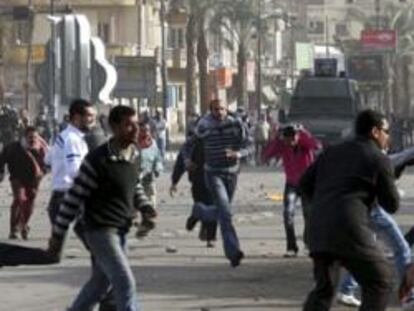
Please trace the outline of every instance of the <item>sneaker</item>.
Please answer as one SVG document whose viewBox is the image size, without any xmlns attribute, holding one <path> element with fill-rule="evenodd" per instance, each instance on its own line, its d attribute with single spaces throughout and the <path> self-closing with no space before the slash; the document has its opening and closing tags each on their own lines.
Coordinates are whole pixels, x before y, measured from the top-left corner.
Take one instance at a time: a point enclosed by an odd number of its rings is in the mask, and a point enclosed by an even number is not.
<svg viewBox="0 0 414 311">
<path fill-rule="evenodd" d="M 244 253 L 240 251 L 238 255 L 233 259 L 229 262 L 231 263 L 231 267 L 235 268 L 240 265 L 241 261 L 244 257 Z"/>
<path fill-rule="evenodd" d="M 214 242 L 210 241 L 207 241 L 206 247 L 209 248 L 214 248 L 215 246 Z"/>
<path fill-rule="evenodd" d="M 407 311 L 414 310 L 414 297 L 411 293 L 411 296 L 406 299 L 402 304 L 402 310 Z"/>
<path fill-rule="evenodd" d="M 29 226 L 25 226 L 21 231 L 21 235 L 23 240 L 28 240 L 30 229 L 30 227 Z"/>
<path fill-rule="evenodd" d="M 282 256 L 285 258 L 296 258 L 298 255 L 298 251 L 293 250 L 289 250 Z"/>
<path fill-rule="evenodd" d="M 349 295 L 341 293 L 338 293 L 337 297 L 337 301 L 339 304 L 351 307 L 360 307 L 361 305 L 361 301 L 357 299 L 354 295 L 351 294 Z"/>
<path fill-rule="evenodd" d="M 140 239 L 146 237 L 150 231 L 154 229 L 156 225 L 154 224 L 156 223 L 151 220 L 145 220 L 140 224 L 136 233 L 136 237 Z"/>
<path fill-rule="evenodd" d="M 186 227 L 185 225 L 187 231 L 192 231 L 197 223 L 198 221 L 198 219 L 192 216 L 189 216 L 187 219 L 186 223 Z"/>
<path fill-rule="evenodd" d="M 9 237 L 7 237 L 11 240 L 15 240 L 20 238 L 18 236 L 18 232 L 17 230 L 13 230 L 9 233 Z"/>
</svg>

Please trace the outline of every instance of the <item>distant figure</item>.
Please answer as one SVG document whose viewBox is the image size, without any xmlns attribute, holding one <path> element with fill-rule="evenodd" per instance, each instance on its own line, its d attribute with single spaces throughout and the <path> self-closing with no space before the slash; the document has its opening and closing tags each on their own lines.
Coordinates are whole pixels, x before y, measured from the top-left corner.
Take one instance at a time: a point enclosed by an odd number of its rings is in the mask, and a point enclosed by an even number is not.
<svg viewBox="0 0 414 311">
<path fill-rule="evenodd" d="M 155 179 L 158 178 L 163 170 L 163 163 L 160 152 L 154 139 L 151 134 L 150 124 L 141 122 L 139 124 L 138 146 L 140 151 L 140 158 L 141 180 L 144 191 L 146 195 L 151 202 L 153 207 L 156 208 L 156 188 Z M 155 225 L 151 216 L 151 215 L 142 214 L 142 219 L 136 234 L 137 237 L 141 238 L 147 235 L 149 231 L 153 229 Z"/>
<path fill-rule="evenodd" d="M 284 208 L 283 213 L 284 224 L 286 236 L 286 250 L 285 257 L 296 257 L 298 253 L 299 249 L 296 236 L 294 222 L 294 218 L 297 204 L 299 200 L 298 185 L 300 179 L 305 171 L 313 162 L 315 158 L 315 153 L 322 148 L 322 144 L 305 129 L 301 126 L 297 125 L 287 125 L 280 131 L 280 135 L 271 141 L 268 147 L 264 150 L 263 155 L 264 162 L 274 157 L 282 160 L 285 176 L 285 185 L 283 199 Z M 306 221 L 307 209 L 306 202 L 302 199 L 302 210 Z M 305 228 L 304 239 L 305 245 L 307 242 L 306 225 Z"/>
<path fill-rule="evenodd" d="M 166 138 L 167 132 L 167 125 L 165 120 L 162 115 L 161 111 L 157 110 L 154 119 L 153 119 L 155 127 L 156 133 L 156 137 L 155 137 L 157 145 L 160 151 L 162 159 L 164 160 L 165 156 L 166 148 L 166 142 L 167 136 Z"/>
<path fill-rule="evenodd" d="M 261 115 L 258 121 L 255 126 L 254 131 L 255 153 L 255 160 L 257 165 L 260 165 L 262 161 L 262 153 L 269 140 L 270 126 L 266 119 L 266 115 Z"/>
<path fill-rule="evenodd" d="M 10 211 L 10 230 L 9 239 L 17 239 L 19 233 L 23 239 L 27 239 L 30 231 L 29 222 L 33 212 L 34 204 L 40 182 L 46 172 L 46 167 L 44 161 L 45 156 L 47 152 L 47 146 L 34 127 L 28 126 L 25 130 L 23 138 L 6 146 L 0 156 L 0 180 L 4 180 L 6 164 L 10 175 L 10 182 L 13 194 L 13 200 Z"/>
</svg>

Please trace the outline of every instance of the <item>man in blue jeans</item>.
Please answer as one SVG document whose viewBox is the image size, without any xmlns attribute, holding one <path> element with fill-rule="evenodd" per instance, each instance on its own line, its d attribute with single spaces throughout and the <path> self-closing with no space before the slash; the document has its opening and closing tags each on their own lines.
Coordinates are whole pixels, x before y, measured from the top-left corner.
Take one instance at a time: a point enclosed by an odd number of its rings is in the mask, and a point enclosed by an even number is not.
<svg viewBox="0 0 414 311">
<path fill-rule="evenodd" d="M 203 146 L 205 176 L 206 184 L 214 202 L 214 207 L 201 204 L 195 204 L 192 213 L 187 222 L 187 228 L 190 229 L 200 220 L 204 222 L 218 221 L 220 225 L 222 235 L 225 254 L 230 261 L 232 267 L 237 267 L 245 255 L 240 249 L 239 241 L 232 220 L 231 204 L 237 183 L 237 179 L 240 168 L 240 159 L 247 156 L 252 153 L 252 141 L 249 136 L 247 128 L 240 119 L 229 114 L 227 104 L 218 100 L 213 100 L 210 104 L 210 113 L 203 117 L 197 124 L 195 130 L 195 134 L 192 139 L 188 141 L 184 151 L 184 156 L 186 165 L 189 170 L 198 163 L 192 163 L 191 158 L 191 149 L 197 139 Z"/>
<path fill-rule="evenodd" d="M 145 211 L 153 210 L 151 204 L 146 197 L 139 180 L 140 170 L 140 157 L 135 144 L 138 132 L 138 120 L 134 109 L 124 106 L 117 106 L 110 111 L 109 122 L 114 136 L 107 142 L 89 153 L 83 161 L 78 174 L 72 186 L 65 195 L 64 200 L 59 209 L 49 243 L 49 253 L 60 259 L 64 240 L 70 224 L 78 217 L 83 227 L 83 236 L 90 251 L 95 260 L 90 280 L 86 283 L 69 309 L 71 311 L 92 310 L 103 296 L 112 288 L 118 311 L 140 311 L 136 291 L 135 280 L 126 255 L 126 237 L 135 214 L 135 208 Z"/>
<path fill-rule="evenodd" d="M 398 225 L 392 217 L 384 209 L 377 205 L 371 212 L 371 221 L 375 231 L 383 238 L 387 245 L 392 250 L 394 262 L 398 275 L 398 277 L 401 281 L 404 276 L 407 268 L 411 263 L 411 251 L 408 244 L 405 240 Z M 354 296 L 358 286 L 358 284 L 349 272 L 344 277 L 339 287 L 339 290 L 337 298 L 338 302 L 345 305 L 357 307 L 360 306 L 360 301 Z M 414 303 L 414 294 L 408 302 L 407 300 L 407 305 Z"/>
</svg>

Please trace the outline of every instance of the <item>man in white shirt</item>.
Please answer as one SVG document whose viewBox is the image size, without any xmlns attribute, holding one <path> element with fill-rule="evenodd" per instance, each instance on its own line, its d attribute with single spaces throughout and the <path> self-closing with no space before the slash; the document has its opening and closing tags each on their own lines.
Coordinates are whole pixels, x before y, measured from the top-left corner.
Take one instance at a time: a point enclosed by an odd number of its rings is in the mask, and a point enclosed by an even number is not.
<svg viewBox="0 0 414 311">
<path fill-rule="evenodd" d="M 89 150 L 84 138 L 85 134 L 95 122 L 96 112 L 93 104 L 83 99 L 75 99 L 72 103 L 69 109 L 69 124 L 64 130 L 60 132 L 56 139 L 52 149 L 48 156 L 52 171 L 52 193 L 48 208 L 48 212 L 51 225 L 53 225 L 57 213 L 65 192 L 70 188 L 82 162 Z"/>
</svg>

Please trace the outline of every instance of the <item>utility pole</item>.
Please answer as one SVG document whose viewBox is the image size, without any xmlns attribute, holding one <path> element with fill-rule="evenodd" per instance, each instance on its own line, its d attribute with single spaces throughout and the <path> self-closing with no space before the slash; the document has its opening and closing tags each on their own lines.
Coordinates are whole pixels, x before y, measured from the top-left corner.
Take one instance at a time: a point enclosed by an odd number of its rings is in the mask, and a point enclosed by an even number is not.
<svg viewBox="0 0 414 311">
<path fill-rule="evenodd" d="M 31 11 L 27 22 L 27 26 L 29 30 L 29 36 L 27 44 L 26 70 L 25 79 L 23 87 L 24 91 L 24 106 L 30 116 L 29 110 L 30 102 L 30 80 L 31 72 L 32 54 L 33 44 L 34 20 L 35 16 L 33 12 Z M 31 9 L 33 5 L 33 0 L 28 0 L 28 8 Z"/>
<path fill-rule="evenodd" d="M 56 31 L 55 26 L 56 28 L 54 21 L 51 24 L 51 36 L 50 47 L 51 51 L 50 55 L 51 59 L 51 88 L 49 102 L 48 116 L 51 122 L 55 119 L 57 119 L 56 86 L 56 57 L 55 53 L 56 47 Z M 55 14 L 54 0 L 50 0 L 50 16 L 53 18 Z"/>
<path fill-rule="evenodd" d="M 381 27 L 380 22 L 380 15 L 381 7 L 380 0 L 375 0 L 375 5 L 376 21 L 376 28 L 378 31 Z"/>
<path fill-rule="evenodd" d="M 168 96 L 168 92 L 167 94 L 168 88 L 167 66 L 166 63 L 166 42 L 165 19 L 166 11 L 165 0 L 161 0 L 161 9 L 160 13 L 161 29 L 161 67 L 162 89 L 162 101 L 163 115 L 168 124 L 168 122 L 167 118 L 168 118 L 167 112 Z"/>
<path fill-rule="evenodd" d="M 257 33 L 257 88 L 256 93 L 257 115 L 257 120 L 259 120 L 261 114 L 262 92 L 262 69 L 261 65 L 262 47 L 262 23 L 261 19 L 262 9 L 262 0 L 258 0 Z"/>
<path fill-rule="evenodd" d="M 326 54 L 326 58 L 328 58 L 330 57 L 329 44 L 329 18 L 327 14 L 325 16 L 325 40 Z"/>
</svg>

